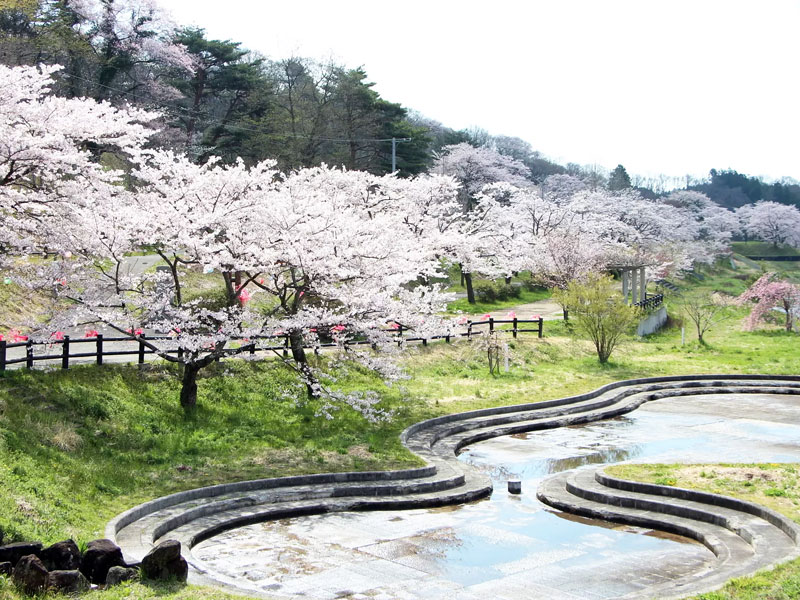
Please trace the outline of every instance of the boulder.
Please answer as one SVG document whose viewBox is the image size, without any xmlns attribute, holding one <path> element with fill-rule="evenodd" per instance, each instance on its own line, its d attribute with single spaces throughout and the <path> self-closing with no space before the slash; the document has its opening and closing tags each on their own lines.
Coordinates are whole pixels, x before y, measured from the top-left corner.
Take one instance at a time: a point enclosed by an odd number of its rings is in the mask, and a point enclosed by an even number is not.
<svg viewBox="0 0 800 600">
<path fill-rule="evenodd" d="M 10 562 L 14 565 L 24 556 L 33 554 L 37 556 L 42 549 L 42 544 L 37 542 L 21 542 L 19 543 L 14 543 L 2 546 L 0 546 L 0 562 Z"/>
<path fill-rule="evenodd" d="M 38 555 L 49 571 L 61 570 L 68 571 L 79 569 L 81 562 L 81 554 L 77 545 L 73 540 L 65 540 L 54 544 L 42 550 Z"/>
<path fill-rule="evenodd" d="M 12 578 L 15 584 L 27 594 L 32 595 L 36 594 L 45 590 L 48 583 L 48 572 L 46 568 L 39 558 L 33 554 L 29 554 L 20 558 L 13 570 Z"/>
<path fill-rule="evenodd" d="M 110 568 L 116 566 L 125 566 L 121 549 L 111 541 L 107 539 L 100 539 L 89 542 L 81 561 L 80 571 L 91 583 L 100 584 L 105 583 L 107 574 Z"/>
<path fill-rule="evenodd" d="M 0 575 L 9 577 L 12 573 L 13 567 L 12 563 L 8 561 L 3 561 L 5 562 L 0 562 Z"/>
<path fill-rule="evenodd" d="M 89 582 L 79 570 L 54 570 L 49 573 L 48 578 L 48 587 L 52 590 L 64 594 L 72 594 L 81 593 L 89 590 L 91 586 Z"/>
<path fill-rule="evenodd" d="M 118 566 L 114 566 L 109 570 L 106 579 L 106 586 L 114 586 L 126 581 L 136 579 L 139 573 L 137 569 Z"/>
<path fill-rule="evenodd" d="M 158 544 L 142 559 L 141 570 L 143 578 L 161 580 L 176 579 L 183 582 L 187 581 L 188 571 L 188 564 L 181 555 L 181 543 L 175 540 L 167 540 Z"/>
</svg>

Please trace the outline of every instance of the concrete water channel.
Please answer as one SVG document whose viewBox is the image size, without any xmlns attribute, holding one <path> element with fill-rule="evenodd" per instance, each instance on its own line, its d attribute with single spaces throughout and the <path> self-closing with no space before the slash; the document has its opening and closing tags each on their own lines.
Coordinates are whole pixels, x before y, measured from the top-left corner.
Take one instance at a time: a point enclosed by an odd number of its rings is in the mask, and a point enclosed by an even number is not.
<svg viewBox="0 0 800 600">
<path fill-rule="evenodd" d="M 648 596 L 648 588 L 712 569 L 714 556 L 703 544 L 650 530 L 583 519 L 550 509 L 536 499 L 536 487 L 547 475 L 583 466 L 627 461 L 650 462 L 800 462 L 800 397 L 764 394 L 710 394 L 653 401 L 624 416 L 588 424 L 497 438 L 466 447 L 458 458 L 490 475 L 495 491 L 488 500 L 444 508 L 364 513 L 339 513 L 280 520 L 233 529 L 194 546 L 192 555 L 220 580 L 267 597 L 382 599 L 418 599 L 539 598 L 592 599 Z M 521 479 L 523 492 L 520 496 L 507 493 L 506 480 Z"/>
</svg>

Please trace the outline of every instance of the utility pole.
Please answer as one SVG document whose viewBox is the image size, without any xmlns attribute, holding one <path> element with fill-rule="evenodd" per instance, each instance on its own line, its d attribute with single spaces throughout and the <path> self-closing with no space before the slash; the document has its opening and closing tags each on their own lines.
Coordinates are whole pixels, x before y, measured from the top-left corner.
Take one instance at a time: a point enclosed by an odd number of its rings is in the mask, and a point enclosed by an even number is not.
<svg viewBox="0 0 800 600">
<path fill-rule="evenodd" d="M 393 138 L 391 139 L 392 143 L 392 173 L 395 173 L 397 171 L 396 164 L 396 147 L 398 142 L 403 142 L 410 141 L 412 138 Z"/>
</svg>

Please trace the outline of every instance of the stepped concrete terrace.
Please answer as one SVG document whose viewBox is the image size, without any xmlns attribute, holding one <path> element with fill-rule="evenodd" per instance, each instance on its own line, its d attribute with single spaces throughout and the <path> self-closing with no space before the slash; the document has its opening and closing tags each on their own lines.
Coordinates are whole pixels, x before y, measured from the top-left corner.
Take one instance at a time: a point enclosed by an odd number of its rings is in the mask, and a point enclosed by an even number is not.
<svg viewBox="0 0 800 600">
<path fill-rule="evenodd" d="M 493 489 L 489 479 L 455 457 L 466 445 L 500 436 L 562 427 L 612 418 L 632 411 L 646 402 L 670 397 L 709 394 L 800 394 L 800 376 L 732 375 L 701 375 L 652 378 L 615 382 L 588 393 L 556 400 L 479 410 L 438 417 L 412 425 L 401 434 L 403 444 L 427 463 L 423 467 L 397 471 L 333 473 L 246 481 L 194 489 L 152 500 L 122 513 L 107 525 L 106 536 L 120 544 L 129 562 L 139 561 L 159 540 L 176 539 L 182 543 L 184 555 L 190 565 L 190 581 L 214 584 L 262 597 L 263 591 L 215 573 L 192 554 L 193 546 L 223 532 L 259 522 L 333 512 L 414 509 L 466 503 L 488 497 Z M 654 597 L 668 597 L 716 588 L 726 580 L 798 555 L 799 529 L 784 518 L 759 506 L 683 490 L 680 497 L 670 497 L 670 489 L 619 482 L 602 474 L 581 470 L 562 474 L 547 481 L 540 491 L 540 500 L 566 512 L 658 529 L 695 539 L 715 553 L 717 567 L 712 570 L 703 569 L 687 581 L 666 583 L 651 590 Z"/>
<path fill-rule="evenodd" d="M 800 528 L 789 519 L 763 506 L 723 496 L 698 491 L 617 479 L 605 474 L 600 468 L 570 470 L 549 478 L 538 489 L 537 498 L 544 503 L 565 512 L 590 518 L 659 530 L 695 539 L 714 553 L 716 560 L 712 571 L 702 570 L 678 581 L 670 581 L 647 589 L 647 596 L 663 599 L 682 597 L 721 586 L 729 579 L 748 574 L 800 555 Z"/>
</svg>

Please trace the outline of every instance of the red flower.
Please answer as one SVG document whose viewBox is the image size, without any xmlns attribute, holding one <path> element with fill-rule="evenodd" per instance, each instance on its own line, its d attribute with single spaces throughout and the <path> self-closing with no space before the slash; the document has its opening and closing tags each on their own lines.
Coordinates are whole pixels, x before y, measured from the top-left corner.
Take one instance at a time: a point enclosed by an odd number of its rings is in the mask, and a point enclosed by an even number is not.
<svg viewBox="0 0 800 600">
<path fill-rule="evenodd" d="M 57 331 L 52 333 L 50 337 L 54 339 L 59 341 L 64 339 L 64 333 L 61 331 Z"/>
<path fill-rule="evenodd" d="M 244 304 L 248 302 L 251 298 L 251 294 L 250 293 L 247 289 L 243 289 L 240 293 L 238 297 L 242 304 Z"/>
<path fill-rule="evenodd" d="M 84 337 L 87 338 L 97 337 L 100 333 L 96 330 L 87 330 L 85 333 Z"/>
<path fill-rule="evenodd" d="M 484 321 L 487 320 L 491 318 L 491 314 L 487 313 L 480 318 Z"/>
</svg>

